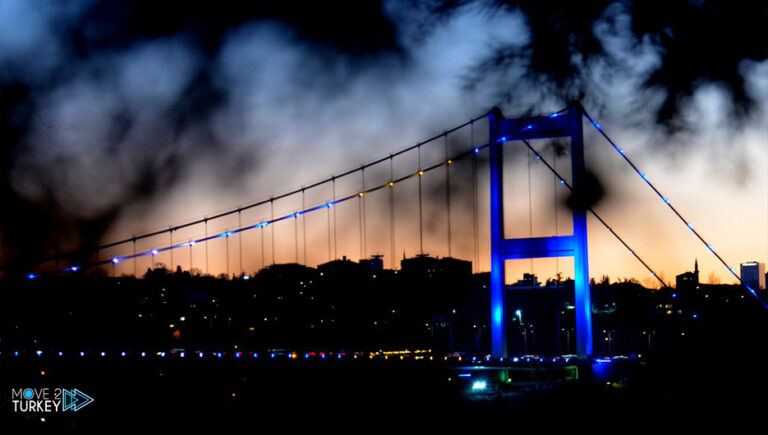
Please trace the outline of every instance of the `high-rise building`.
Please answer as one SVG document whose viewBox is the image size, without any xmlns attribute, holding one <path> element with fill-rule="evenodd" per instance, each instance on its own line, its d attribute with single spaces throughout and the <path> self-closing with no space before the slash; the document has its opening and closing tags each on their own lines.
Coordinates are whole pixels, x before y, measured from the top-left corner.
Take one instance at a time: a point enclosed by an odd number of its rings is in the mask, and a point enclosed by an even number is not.
<svg viewBox="0 0 768 435">
<path fill-rule="evenodd" d="M 765 263 L 753 261 L 752 262 L 742 263 L 740 274 L 742 282 L 755 290 L 760 289 L 766 289 L 766 278 Z"/>
</svg>

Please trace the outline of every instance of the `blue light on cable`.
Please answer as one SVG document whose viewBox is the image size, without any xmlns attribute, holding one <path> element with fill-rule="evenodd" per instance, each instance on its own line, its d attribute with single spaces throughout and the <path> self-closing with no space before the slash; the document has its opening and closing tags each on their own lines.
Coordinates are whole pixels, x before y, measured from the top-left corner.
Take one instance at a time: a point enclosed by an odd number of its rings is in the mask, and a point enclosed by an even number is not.
<svg viewBox="0 0 768 435">
<path fill-rule="evenodd" d="M 114 264 L 118 264 L 120 261 L 121 260 L 117 257 L 113 257 L 111 261 Z"/>
<path fill-rule="evenodd" d="M 600 125 L 587 113 L 582 109 L 583 114 L 600 132 L 609 144 L 621 154 L 624 159 L 632 168 L 635 172 L 639 174 L 657 195 L 664 200 L 667 205 L 677 216 L 712 253 L 729 271 L 758 301 L 764 308 L 768 309 L 768 304 L 756 294 L 756 292 L 746 283 L 742 279 L 733 269 L 712 247 L 693 227 L 693 225 L 684 218 L 680 213 L 648 179 L 626 155 L 618 146 L 602 129 Z"/>
<path fill-rule="evenodd" d="M 32 280 L 36 278 L 37 276 L 33 274 L 30 274 L 26 277 L 30 280 Z"/>
</svg>

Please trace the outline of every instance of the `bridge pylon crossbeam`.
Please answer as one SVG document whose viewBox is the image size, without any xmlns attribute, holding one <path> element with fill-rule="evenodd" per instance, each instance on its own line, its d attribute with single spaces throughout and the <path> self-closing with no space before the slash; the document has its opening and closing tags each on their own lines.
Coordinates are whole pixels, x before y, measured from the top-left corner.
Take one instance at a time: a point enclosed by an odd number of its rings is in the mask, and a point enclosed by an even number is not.
<svg viewBox="0 0 768 435">
<path fill-rule="evenodd" d="M 490 160 L 491 270 L 491 313 L 492 355 L 496 357 L 508 357 L 506 318 L 505 260 L 556 257 L 574 257 L 574 275 L 577 352 L 580 358 L 590 358 L 593 352 L 589 279 L 586 210 L 573 210 L 573 235 L 507 239 L 504 235 L 503 167 L 503 145 L 508 141 L 566 137 L 570 138 L 573 185 L 579 186 L 585 174 L 582 121 L 582 112 L 575 105 L 566 112 L 547 117 L 505 119 L 499 110 L 489 113 Z"/>
</svg>

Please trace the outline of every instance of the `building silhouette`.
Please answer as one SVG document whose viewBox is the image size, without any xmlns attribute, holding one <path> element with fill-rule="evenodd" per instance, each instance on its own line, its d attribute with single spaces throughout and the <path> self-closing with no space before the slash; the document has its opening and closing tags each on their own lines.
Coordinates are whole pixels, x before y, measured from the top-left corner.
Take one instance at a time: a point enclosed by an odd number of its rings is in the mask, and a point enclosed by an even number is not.
<svg viewBox="0 0 768 435">
<path fill-rule="evenodd" d="M 429 256 L 425 254 L 420 254 L 415 257 L 409 258 L 403 258 L 401 262 L 401 270 L 404 277 L 411 279 L 421 280 L 440 279 L 460 279 L 465 280 L 472 276 L 472 262 L 449 257 L 438 258 Z"/>
<path fill-rule="evenodd" d="M 685 272 L 682 274 L 676 276 L 676 289 L 697 289 L 699 286 L 699 272 L 697 259 L 696 258 L 693 272 Z"/>
<path fill-rule="evenodd" d="M 766 278 L 765 263 L 753 261 L 740 264 L 741 266 L 740 275 L 743 283 L 756 290 L 766 288 Z"/>
</svg>

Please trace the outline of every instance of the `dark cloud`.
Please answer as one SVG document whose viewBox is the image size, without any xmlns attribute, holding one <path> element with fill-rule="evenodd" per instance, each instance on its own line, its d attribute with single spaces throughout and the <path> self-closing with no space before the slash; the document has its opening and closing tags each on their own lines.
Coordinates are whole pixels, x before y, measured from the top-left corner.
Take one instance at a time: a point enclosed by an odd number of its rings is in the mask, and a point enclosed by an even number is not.
<svg viewBox="0 0 768 435">
<path fill-rule="evenodd" d="M 359 163 L 375 149 L 409 142 L 500 104 L 506 113 L 522 114 L 557 107 L 577 97 L 637 128 L 651 124 L 686 125 L 686 108 L 696 107 L 702 84 L 717 84 L 712 92 L 730 99 L 737 117 L 749 118 L 767 86 L 757 78 L 765 68 L 766 38 L 756 37 L 749 29 L 766 29 L 766 4 L 753 11 L 731 2 L 570 2 L 506 1 L 360 2 L 331 5 L 321 2 L 221 2 L 214 5 L 179 1 L 159 2 L 116 0 L 57 2 L 12 0 L 0 3 L 0 89 L 2 104 L 2 211 L 3 264 L 13 257 L 21 264 L 68 246 L 89 249 L 106 232 L 119 230 L 131 234 L 149 222 L 184 219 L 166 210 L 190 202 L 181 196 L 197 191 L 196 214 L 225 206 L 220 201 L 236 202 L 242 192 L 285 190 L 282 168 L 290 161 L 304 180 L 320 177 L 327 168 L 296 161 L 297 152 L 313 161 L 334 161 L 336 168 Z M 19 236 L 28 222 L 41 229 L 31 239 Z"/>
<path fill-rule="evenodd" d="M 631 23 L 632 44 L 650 43 L 658 54 L 659 62 L 641 84 L 647 89 L 657 88 L 664 93 L 655 114 L 656 120 L 671 128 L 685 127 L 681 116 L 686 102 L 702 83 L 716 82 L 730 93 L 734 104 L 733 118 L 742 120 L 756 109 L 757 101 L 750 93 L 741 70 L 745 60 L 763 61 L 768 57 L 768 2 L 746 4 L 724 0 L 628 1 L 555 2 L 498 0 L 491 7 L 522 10 L 526 15 L 533 37 L 527 45 L 520 48 L 500 46 L 494 56 L 481 62 L 469 83 L 473 83 L 493 74 L 522 65 L 525 71 L 523 75 L 531 85 L 545 87 L 547 92 L 565 101 L 590 96 L 592 89 L 590 81 L 585 79 L 595 62 L 607 63 L 610 68 L 620 70 L 627 67 L 607 45 L 606 36 L 617 36 L 615 27 L 612 35 L 600 35 L 600 26 L 614 27 L 617 21 L 625 19 Z M 519 91 L 505 94 L 510 100 L 519 99 Z M 445 6 L 439 10 L 449 13 L 454 8 Z"/>
</svg>

